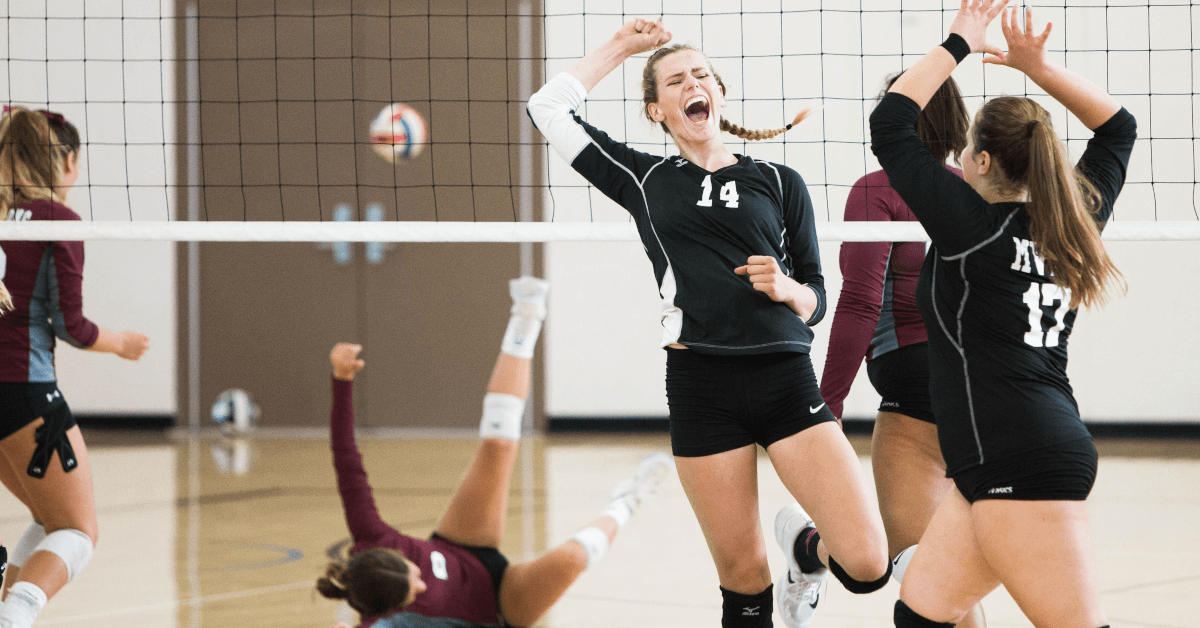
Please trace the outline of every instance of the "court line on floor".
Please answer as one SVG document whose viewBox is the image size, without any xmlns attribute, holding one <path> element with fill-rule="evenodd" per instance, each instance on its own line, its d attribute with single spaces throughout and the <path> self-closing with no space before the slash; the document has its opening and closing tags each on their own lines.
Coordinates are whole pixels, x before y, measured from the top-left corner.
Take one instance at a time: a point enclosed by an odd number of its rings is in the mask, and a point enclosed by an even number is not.
<svg viewBox="0 0 1200 628">
<path fill-rule="evenodd" d="M 1140 583 L 1100 591 L 1101 595 L 1106 595 L 1150 588 L 1161 586 L 1186 583 L 1191 581 L 1200 580 L 1200 574 L 1196 574 L 1164 580 Z"/>
<path fill-rule="evenodd" d="M 38 622 L 38 626 L 56 625 L 89 620 L 161 610 L 174 609 L 184 606 L 196 606 L 202 604 L 295 590 L 314 587 L 314 581 L 305 581 L 218 594 L 212 594 L 195 598 L 109 610 L 65 617 L 47 618 Z"/>
</svg>

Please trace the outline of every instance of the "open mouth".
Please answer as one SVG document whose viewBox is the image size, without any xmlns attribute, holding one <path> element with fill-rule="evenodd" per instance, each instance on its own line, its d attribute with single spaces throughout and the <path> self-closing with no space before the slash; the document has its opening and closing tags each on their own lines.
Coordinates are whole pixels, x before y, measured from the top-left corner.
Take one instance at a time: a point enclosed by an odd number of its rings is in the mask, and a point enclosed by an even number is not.
<svg viewBox="0 0 1200 628">
<path fill-rule="evenodd" d="M 710 106 L 708 101 L 702 97 L 698 96 L 688 102 L 685 107 L 685 113 L 689 120 L 698 123 L 702 123 L 708 120 L 710 113 Z"/>
</svg>

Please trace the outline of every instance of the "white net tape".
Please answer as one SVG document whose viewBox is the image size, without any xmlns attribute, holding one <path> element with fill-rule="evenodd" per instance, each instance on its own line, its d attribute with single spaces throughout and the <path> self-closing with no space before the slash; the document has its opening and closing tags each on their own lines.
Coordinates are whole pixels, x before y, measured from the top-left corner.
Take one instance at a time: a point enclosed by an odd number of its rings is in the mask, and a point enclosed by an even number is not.
<svg viewBox="0 0 1200 628">
<path fill-rule="evenodd" d="M 635 241 L 639 239 L 633 223 L 461 222 L 238 222 L 232 221 L 190 222 L 135 221 L 129 222 L 31 221 L 27 222 L 0 222 L 0 240 L 66 241 L 89 240 L 267 242 L 564 242 Z M 823 241 L 925 241 L 929 239 L 919 223 L 844 222 L 840 223 L 817 223 L 818 238 Z M 1187 221 L 1162 221 L 1158 222 L 1114 222 L 1107 225 L 1102 238 L 1109 241 L 1141 241 L 1200 240 L 1200 223 Z"/>
</svg>

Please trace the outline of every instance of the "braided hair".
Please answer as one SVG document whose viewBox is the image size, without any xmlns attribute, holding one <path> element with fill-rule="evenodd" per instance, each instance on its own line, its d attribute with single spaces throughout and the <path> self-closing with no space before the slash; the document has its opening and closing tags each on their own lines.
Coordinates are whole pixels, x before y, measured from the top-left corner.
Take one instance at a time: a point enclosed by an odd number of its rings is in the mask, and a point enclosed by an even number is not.
<svg viewBox="0 0 1200 628">
<path fill-rule="evenodd" d="M 703 52 L 688 44 L 676 44 L 657 49 L 649 58 L 644 69 L 642 82 L 643 96 L 643 114 L 652 122 L 647 106 L 658 101 L 657 76 L 658 64 L 664 58 L 676 52 L 687 51 Z M 814 107 L 806 107 L 797 114 L 791 123 L 781 128 L 765 130 L 755 130 L 747 129 L 722 117 L 720 119 L 720 129 L 742 139 L 754 141 L 770 139 L 789 130 L 813 113 Z M 722 94 L 726 94 L 726 86 L 709 62 L 709 69 L 720 87 Z M 659 122 L 663 132 L 671 134 L 665 123 Z"/>
</svg>

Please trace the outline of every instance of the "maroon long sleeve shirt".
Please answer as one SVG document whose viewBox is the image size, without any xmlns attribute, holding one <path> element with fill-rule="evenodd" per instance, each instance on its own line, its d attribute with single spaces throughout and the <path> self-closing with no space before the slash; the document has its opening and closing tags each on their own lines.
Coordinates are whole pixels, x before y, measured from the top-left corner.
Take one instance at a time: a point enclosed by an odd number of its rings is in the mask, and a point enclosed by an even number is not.
<svg viewBox="0 0 1200 628">
<path fill-rule="evenodd" d="M 352 400 L 352 382 L 334 379 L 332 383 L 333 401 L 331 416 L 331 445 L 338 486 L 353 544 L 350 550 L 352 554 L 369 548 L 384 547 L 397 550 L 420 568 L 422 579 L 428 587 L 412 604 L 402 609 L 398 608 L 380 616 L 365 618 L 360 626 L 369 626 L 381 617 L 403 610 L 431 617 L 458 619 L 480 624 L 495 625 L 498 617 L 498 606 L 491 577 L 479 559 L 462 547 L 440 538 L 424 540 L 405 535 L 383 521 L 378 512 L 355 439 Z"/>
<path fill-rule="evenodd" d="M 81 349 L 93 346 L 99 335 L 99 328 L 84 316 L 82 292 L 84 257 L 84 242 L 4 241 L 0 244 L 0 276 L 11 294 L 15 310 L 0 316 L 0 382 L 51 382 L 56 380 L 54 361 L 55 337 Z M 15 221 L 40 220 L 81 220 L 72 210 L 57 202 L 44 200 L 29 202 L 9 210 L 7 219 Z"/>
<path fill-rule="evenodd" d="M 926 251 L 925 242 L 844 242 L 840 251 L 840 267 L 844 280 L 831 327 L 828 352 L 820 386 L 823 397 L 835 415 L 841 419 L 844 402 L 864 358 L 869 360 L 899 348 L 927 341 L 927 334 L 916 304 L 916 286 Z M 844 221 L 917 221 L 915 216 L 891 186 L 885 173 L 881 170 L 862 176 L 853 187 L 848 198 L 844 217 Z M 960 170 L 949 168 L 960 176 Z"/>
</svg>

